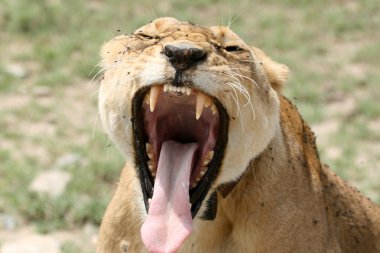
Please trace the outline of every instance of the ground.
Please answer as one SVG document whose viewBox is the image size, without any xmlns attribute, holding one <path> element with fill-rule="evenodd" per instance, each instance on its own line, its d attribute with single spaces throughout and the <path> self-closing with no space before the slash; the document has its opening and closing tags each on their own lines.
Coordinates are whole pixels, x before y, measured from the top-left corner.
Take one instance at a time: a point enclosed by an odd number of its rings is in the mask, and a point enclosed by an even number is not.
<svg viewBox="0 0 380 253">
<path fill-rule="evenodd" d="M 99 122 L 96 105 L 98 82 L 98 52 L 103 42 L 118 34 L 131 32 L 139 26 L 157 17 L 169 15 L 203 25 L 228 24 L 246 41 L 261 48 L 274 59 L 288 65 L 292 73 L 289 83 L 285 88 L 285 94 L 298 106 L 306 121 L 310 122 L 316 134 L 322 159 L 341 176 L 352 183 L 373 200 L 380 204 L 380 108 L 378 104 L 380 93 L 378 86 L 380 82 L 380 2 L 376 0 L 356 1 L 345 0 L 319 1 L 288 0 L 284 1 L 233 1 L 199 0 L 189 2 L 184 0 L 156 1 L 114 1 L 106 4 L 102 1 L 52 0 L 37 1 L 3 0 L 0 9 L 0 130 L 0 253 L 14 252 L 12 246 L 20 240 L 49 244 L 60 253 L 93 252 L 97 229 L 116 183 L 123 161 L 116 148 L 110 143 Z"/>
</svg>

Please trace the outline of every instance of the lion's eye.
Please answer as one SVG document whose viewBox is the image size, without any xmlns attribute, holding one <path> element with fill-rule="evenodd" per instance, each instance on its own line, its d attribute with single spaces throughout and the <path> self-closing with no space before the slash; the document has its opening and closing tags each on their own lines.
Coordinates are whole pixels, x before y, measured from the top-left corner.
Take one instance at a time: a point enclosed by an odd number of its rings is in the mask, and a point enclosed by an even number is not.
<svg viewBox="0 0 380 253">
<path fill-rule="evenodd" d="M 233 52 L 242 51 L 243 49 L 236 45 L 232 45 L 234 46 L 229 46 L 225 47 L 225 50 L 228 52 Z"/>
<path fill-rule="evenodd" d="M 147 39 L 154 39 L 154 37 L 150 35 L 140 32 L 135 35 L 139 36 L 140 38 Z"/>
</svg>

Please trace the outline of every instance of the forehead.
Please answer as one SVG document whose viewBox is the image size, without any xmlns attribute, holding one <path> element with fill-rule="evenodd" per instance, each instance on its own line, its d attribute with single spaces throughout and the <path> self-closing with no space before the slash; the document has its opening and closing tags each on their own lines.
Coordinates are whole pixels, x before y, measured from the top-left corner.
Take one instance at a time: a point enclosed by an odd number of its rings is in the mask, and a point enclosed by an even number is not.
<svg viewBox="0 0 380 253">
<path fill-rule="evenodd" d="M 160 35 L 169 34 L 173 33 L 180 32 L 187 34 L 198 34 L 203 35 L 208 38 L 216 40 L 220 42 L 225 42 L 241 40 L 238 36 L 227 27 L 223 26 L 216 26 L 208 27 L 196 25 L 188 22 L 183 22 L 176 19 L 167 17 L 168 18 L 160 18 L 153 21 L 147 24 L 136 30 L 136 32 L 143 32 L 148 33 L 154 35 Z"/>
</svg>

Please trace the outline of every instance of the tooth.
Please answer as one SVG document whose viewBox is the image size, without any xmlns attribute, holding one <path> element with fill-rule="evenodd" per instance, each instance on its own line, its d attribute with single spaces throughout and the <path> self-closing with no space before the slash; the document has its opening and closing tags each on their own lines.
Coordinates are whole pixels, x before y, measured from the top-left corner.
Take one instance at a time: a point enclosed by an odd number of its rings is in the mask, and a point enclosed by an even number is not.
<svg viewBox="0 0 380 253">
<path fill-rule="evenodd" d="M 200 179 L 201 179 L 199 174 L 195 181 L 197 185 L 198 182 L 199 184 Z"/>
<path fill-rule="evenodd" d="M 194 182 L 191 184 L 191 188 L 194 188 L 196 186 L 196 182 Z"/>
<path fill-rule="evenodd" d="M 205 160 L 204 160 L 202 165 L 205 166 L 206 166 L 210 163 L 211 159 L 205 158 Z"/>
<path fill-rule="evenodd" d="M 164 92 L 167 92 L 169 90 L 169 86 L 170 85 L 166 84 L 164 86 Z"/>
<path fill-rule="evenodd" d="M 208 108 L 212 103 L 212 101 L 210 97 L 208 96 L 206 96 L 205 103 L 205 108 Z"/>
<path fill-rule="evenodd" d="M 208 153 L 206 156 L 206 158 L 211 160 L 212 159 L 214 154 L 214 150 L 213 150 L 209 152 Z"/>
<path fill-rule="evenodd" d="M 215 115 L 217 111 L 217 109 L 214 103 L 213 105 L 212 103 L 211 108 L 212 114 Z"/>
<path fill-rule="evenodd" d="M 191 89 L 190 88 L 186 88 L 186 90 L 185 91 L 188 96 L 191 94 Z"/>
<path fill-rule="evenodd" d="M 150 205 L 152 200 L 150 197 L 148 200 L 148 204 Z"/>
<path fill-rule="evenodd" d="M 146 144 L 146 151 L 149 159 L 152 159 L 153 157 L 152 148 L 151 144 L 147 143 Z"/>
<path fill-rule="evenodd" d="M 155 173 L 154 170 L 155 166 L 155 162 L 151 160 L 148 161 L 148 166 L 149 170 L 153 173 L 151 174 Z"/>
<path fill-rule="evenodd" d="M 184 87 L 182 87 L 181 90 L 182 93 L 185 93 L 186 92 L 186 88 Z"/>
<path fill-rule="evenodd" d="M 148 91 L 148 92 L 145 96 L 144 98 L 144 102 L 149 105 L 150 91 Z"/>
<path fill-rule="evenodd" d="M 203 169 L 202 167 L 199 175 L 201 176 L 199 177 L 203 177 L 205 174 L 207 170 L 207 167 L 203 167 Z"/>
<path fill-rule="evenodd" d="M 196 98 L 196 119 L 198 120 L 200 117 L 203 111 L 204 106 L 205 102 L 205 95 L 202 93 L 198 92 Z"/>
<path fill-rule="evenodd" d="M 208 159 L 204 158 L 206 159 L 204 160 L 202 165 L 205 166 L 207 166 L 211 160 L 212 159 Z"/>
<path fill-rule="evenodd" d="M 153 86 L 150 91 L 150 100 L 149 98 L 150 106 L 150 111 L 153 112 L 156 106 L 158 97 L 160 90 L 161 89 L 157 86 Z"/>
</svg>

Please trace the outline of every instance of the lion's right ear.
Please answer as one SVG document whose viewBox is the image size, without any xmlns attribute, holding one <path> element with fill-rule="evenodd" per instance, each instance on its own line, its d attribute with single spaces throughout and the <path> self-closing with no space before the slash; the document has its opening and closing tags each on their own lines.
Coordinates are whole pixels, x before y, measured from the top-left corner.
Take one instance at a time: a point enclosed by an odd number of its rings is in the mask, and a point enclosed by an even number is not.
<svg viewBox="0 0 380 253">
<path fill-rule="evenodd" d="M 269 57 L 261 50 L 255 47 L 252 47 L 253 52 L 255 55 L 259 60 L 267 75 L 269 81 L 273 89 L 280 93 L 283 86 L 287 81 L 289 76 L 289 69 L 286 65 L 278 63 L 274 61 Z"/>
</svg>

